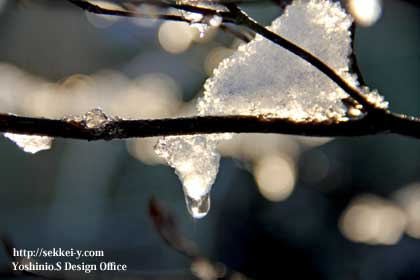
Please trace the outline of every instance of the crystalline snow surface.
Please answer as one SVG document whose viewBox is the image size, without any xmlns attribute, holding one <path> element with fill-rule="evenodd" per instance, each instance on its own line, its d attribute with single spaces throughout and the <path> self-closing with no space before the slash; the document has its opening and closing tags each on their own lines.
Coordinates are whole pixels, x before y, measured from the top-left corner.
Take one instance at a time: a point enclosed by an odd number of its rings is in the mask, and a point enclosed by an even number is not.
<svg viewBox="0 0 420 280">
<path fill-rule="evenodd" d="M 203 115 L 244 114 L 249 115 L 269 114 L 274 117 L 282 117 L 297 120 L 313 119 L 320 120 L 344 117 L 346 109 L 340 99 L 347 95 L 340 89 L 326 76 L 310 64 L 286 50 L 261 37 L 257 36 L 251 43 L 244 45 L 234 54 L 229 58 L 223 61 L 216 70 L 213 77 L 206 81 L 204 98 L 198 104 L 199 113 Z M 351 52 L 349 28 L 351 24 L 351 20 L 339 6 L 325 1 L 312 1 L 307 4 L 298 1 L 290 6 L 284 15 L 273 22 L 271 29 L 313 53 L 344 76 L 349 82 L 355 85 L 356 81 L 348 72 L 348 56 Z M 332 8 L 326 10 L 327 5 Z"/>
<path fill-rule="evenodd" d="M 231 115 L 235 114 L 254 115 L 266 114 L 271 117 L 289 118 L 295 121 L 337 119 L 345 118 L 346 109 L 341 99 L 347 96 L 338 86 L 318 70 L 300 58 L 258 35 L 255 39 L 239 48 L 231 57 L 224 60 L 214 72 L 214 76 L 206 80 L 204 97 L 197 103 L 197 109 L 200 115 Z M 324 0 L 298 1 L 289 6 L 285 14 L 273 22 L 270 29 L 311 52 L 332 67 L 351 84 L 357 86 L 356 77 L 349 74 L 348 69 L 351 42 L 349 28 L 352 22 L 339 5 Z M 226 136 L 211 135 L 205 136 L 164 137 L 160 139 L 156 147 L 156 152 L 167 160 L 170 165 L 174 167 L 184 186 L 184 191 L 186 195 L 196 200 L 209 192 L 218 170 L 219 156 L 216 151 L 217 142 Z"/>
</svg>

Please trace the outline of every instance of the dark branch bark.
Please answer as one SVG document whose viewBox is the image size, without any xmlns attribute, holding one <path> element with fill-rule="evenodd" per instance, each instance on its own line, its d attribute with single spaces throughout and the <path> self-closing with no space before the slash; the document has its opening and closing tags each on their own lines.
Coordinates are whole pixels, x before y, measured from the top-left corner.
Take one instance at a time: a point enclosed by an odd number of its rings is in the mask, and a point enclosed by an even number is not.
<svg viewBox="0 0 420 280">
<path fill-rule="evenodd" d="M 100 128 L 88 128 L 81 123 L 41 118 L 33 118 L 4 114 L 0 114 L 0 132 L 7 132 L 12 133 L 89 140 L 105 140 L 159 136 L 205 134 L 222 133 L 277 133 L 293 135 L 333 137 L 348 136 L 359 136 L 383 133 L 391 133 L 420 138 L 420 122 L 416 119 L 387 112 L 378 112 L 367 115 L 362 119 L 340 122 L 333 122 L 329 121 L 321 122 L 308 121 L 304 122 L 297 122 L 286 119 L 270 118 L 265 118 L 261 116 L 213 116 L 167 119 L 141 120 L 120 120 L 110 121 Z"/>
</svg>

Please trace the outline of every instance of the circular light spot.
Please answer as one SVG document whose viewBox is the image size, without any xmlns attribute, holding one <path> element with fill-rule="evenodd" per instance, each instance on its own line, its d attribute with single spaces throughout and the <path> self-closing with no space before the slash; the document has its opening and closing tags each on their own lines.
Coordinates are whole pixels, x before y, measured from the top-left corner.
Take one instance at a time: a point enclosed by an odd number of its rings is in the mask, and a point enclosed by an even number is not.
<svg viewBox="0 0 420 280">
<path fill-rule="evenodd" d="M 339 225 L 341 231 L 345 237 L 352 241 L 374 245 L 378 244 L 389 245 L 396 244 L 400 239 L 403 233 L 406 223 L 406 217 L 404 213 L 399 207 L 388 201 L 372 195 L 364 195 L 353 200 L 340 218 Z"/>
<path fill-rule="evenodd" d="M 271 201 L 280 201 L 286 199 L 293 191 L 296 179 L 295 169 L 291 161 L 279 155 L 277 156 L 269 156 L 261 159 L 256 162 L 254 170 L 254 174 L 260 193 L 267 199 Z"/>
<path fill-rule="evenodd" d="M 190 46 L 193 39 L 193 35 L 192 34 L 191 29 L 187 23 L 181 22 L 173 22 L 167 21 L 162 24 L 159 29 L 158 35 L 159 41 L 162 47 L 168 52 L 176 54 L 181 53 L 187 50 Z"/>
<path fill-rule="evenodd" d="M 382 4 L 380 0 L 349 0 L 348 5 L 350 12 L 357 23 L 363 26 L 370 26 L 374 24 L 380 17 L 382 13 Z"/>
</svg>

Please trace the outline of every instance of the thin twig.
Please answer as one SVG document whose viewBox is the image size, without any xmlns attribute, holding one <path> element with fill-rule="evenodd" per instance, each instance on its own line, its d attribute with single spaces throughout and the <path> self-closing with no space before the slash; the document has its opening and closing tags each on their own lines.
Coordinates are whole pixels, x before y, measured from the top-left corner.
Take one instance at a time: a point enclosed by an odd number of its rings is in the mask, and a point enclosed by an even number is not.
<svg viewBox="0 0 420 280">
<path fill-rule="evenodd" d="M 179 15 L 153 14 L 141 13 L 135 11 L 121 10 L 116 10 L 104 8 L 86 1 L 80 0 L 67 0 L 71 3 L 82 9 L 92 13 L 103 15 L 117 16 L 124 17 L 138 17 L 156 19 L 188 22 L 190 21 Z"/>
<path fill-rule="evenodd" d="M 367 100 L 362 92 L 348 83 L 338 74 L 334 70 L 321 60 L 311 53 L 265 27 L 250 17 L 238 7 L 234 4 L 228 4 L 227 6 L 231 12 L 237 24 L 245 26 L 274 43 L 293 53 L 294 54 L 303 59 L 315 67 L 327 76 L 353 98 L 363 106 L 366 111 L 371 111 L 382 110 Z"/>
<path fill-rule="evenodd" d="M 67 0 L 71 3 L 86 11 L 97 14 L 114 16 L 131 17 L 138 17 L 145 18 L 166 20 L 192 23 L 191 20 L 181 15 L 148 13 L 141 13 L 130 5 L 123 5 L 126 10 L 116 10 L 104 8 L 89 2 L 82 0 Z M 222 30 L 233 35 L 244 42 L 248 42 L 251 40 L 246 35 L 226 25 L 225 23 L 232 23 L 233 21 L 230 17 L 228 12 L 189 5 L 172 3 L 158 2 L 151 2 L 147 0 L 141 2 L 145 4 L 150 4 L 162 8 L 175 8 L 179 10 L 194 12 L 200 13 L 207 16 L 217 15 L 222 17 L 223 23 L 218 27 Z"/>
<path fill-rule="evenodd" d="M 66 0 L 69 2 L 77 6 L 82 9 L 92 13 L 104 15 L 127 17 L 137 17 L 157 19 L 176 21 L 181 21 L 191 23 L 191 20 L 181 15 L 165 14 L 157 14 L 141 13 L 137 11 L 127 10 L 117 10 L 100 7 L 100 6 L 84 0 Z M 154 4 L 156 6 L 166 8 L 175 8 L 179 10 L 191 12 L 198 13 L 208 16 L 215 15 L 221 16 L 224 22 L 234 22 L 230 17 L 230 13 L 229 12 L 190 5 L 182 4 L 170 3 L 166 3 L 162 2 L 160 5 Z"/>
<path fill-rule="evenodd" d="M 235 4 L 226 4 L 228 11 L 224 11 L 207 8 L 199 6 L 184 4 L 162 2 L 163 5 L 185 11 L 200 13 L 204 15 L 217 15 L 221 16 L 224 22 L 232 22 L 238 25 L 242 25 L 250 29 L 269 40 L 291 52 L 303 59 L 315 67 L 327 76 L 364 107 L 366 111 L 382 110 L 367 100 L 362 92 L 348 83 L 330 67 L 314 55 L 290 41 L 273 32 L 250 17 Z M 95 13 L 121 16 L 140 17 L 150 17 L 150 15 L 138 13 L 131 11 L 112 10 L 103 8 L 83 0 L 67 0 L 85 10 Z M 190 22 L 182 16 L 172 15 L 158 15 L 157 17 L 161 19 L 184 21 Z"/>
</svg>

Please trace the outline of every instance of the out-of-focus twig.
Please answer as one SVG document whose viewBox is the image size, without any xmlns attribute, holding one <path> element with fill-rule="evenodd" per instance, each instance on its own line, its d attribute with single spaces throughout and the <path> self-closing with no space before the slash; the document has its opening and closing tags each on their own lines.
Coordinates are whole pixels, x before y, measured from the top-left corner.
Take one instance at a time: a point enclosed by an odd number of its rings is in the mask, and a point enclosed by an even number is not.
<svg viewBox="0 0 420 280">
<path fill-rule="evenodd" d="M 169 246 L 177 251 L 191 260 L 191 270 L 194 275 L 200 279 L 204 280 L 223 279 L 229 280 L 236 279 L 247 279 L 242 273 L 229 269 L 225 265 L 210 260 L 199 253 L 199 251 L 194 243 L 183 236 L 173 215 L 168 209 L 154 198 L 149 200 L 149 213 L 155 227 L 160 236 Z"/>
</svg>

